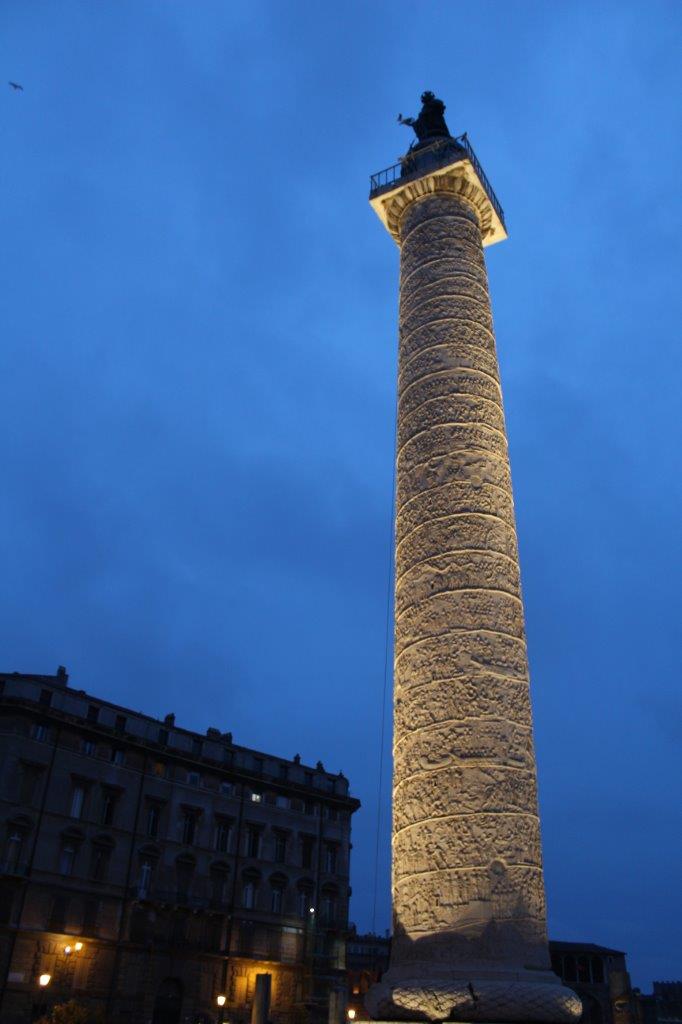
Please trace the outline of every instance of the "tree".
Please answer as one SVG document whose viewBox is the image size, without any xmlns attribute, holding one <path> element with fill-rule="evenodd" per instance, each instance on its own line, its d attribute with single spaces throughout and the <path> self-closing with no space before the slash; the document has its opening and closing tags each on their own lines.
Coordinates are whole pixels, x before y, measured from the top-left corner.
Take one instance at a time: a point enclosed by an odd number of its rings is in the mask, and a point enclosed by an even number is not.
<svg viewBox="0 0 682 1024">
<path fill-rule="evenodd" d="M 85 1005 L 74 1000 L 70 1000 L 67 1002 L 55 1005 L 48 1014 L 40 1017 L 36 1024 L 103 1024 L 104 1020 L 103 1014 L 98 1010 L 94 1010 Z"/>
</svg>

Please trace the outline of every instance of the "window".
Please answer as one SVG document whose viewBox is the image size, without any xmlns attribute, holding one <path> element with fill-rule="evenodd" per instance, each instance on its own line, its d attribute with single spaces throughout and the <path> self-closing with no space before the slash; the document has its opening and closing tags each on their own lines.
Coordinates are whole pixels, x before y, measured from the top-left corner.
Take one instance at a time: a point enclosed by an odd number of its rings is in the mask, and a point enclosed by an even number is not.
<svg viewBox="0 0 682 1024">
<path fill-rule="evenodd" d="M 253 791 L 251 794 L 251 801 L 255 803 L 262 803 L 262 793 Z"/>
<path fill-rule="evenodd" d="M 227 796 L 232 796 L 234 791 L 233 783 L 228 782 L 220 782 L 220 791 L 222 795 Z"/>
<path fill-rule="evenodd" d="M 335 791 L 335 782 L 334 778 L 328 777 L 325 780 L 325 787 L 327 792 L 334 793 Z"/>
<path fill-rule="evenodd" d="M 216 819 L 214 842 L 214 847 L 216 851 L 223 853 L 228 853 L 231 831 L 231 825 L 229 821 L 225 819 Z"/>
<path fill-rule="evenodd" d="M 44 742 L 48 739 L 48 728 L 46 724 L 40 723 L 35 723 L 33 727 L 33 738 L 39 741 Z"/>
<path fill-rule="evenodd" d="M 126 716 L 120 714 L 115 717 L 115 724 L 114 728 L 117 733 L 122 733 L 126 731 L 127 720 Z"/>
<path fill-rule="evenodd" d="M 311 837 L 303 836 L 301 842 L 301 866 L 305 868 L 311 868 L 313 865 L 313 855 L 315 840 Z"/>
<path fill-rule="evenodd" d="M 116 804 L 118 797 L 118 792 L 104 788 L 102 795 L 102 799 L 100 811 L 100 823 L 104 825 L 110 825 L 113 823 Z"/>
<path fill-rule="evenodd" d="M 154 776 L 161 778 L 166 778 L 166 767 L 165 763 L 161 762 L 155 762 L 153 766 L 153 772 Z"/>
<path fill-rule="evenodd" d="M 148 836 L 155 839 L 158 835 L 160 820 L 160 806 L 154 803 L 150 803 L 147 808 L 147 812 L 146 831 Z"/>
<path fill-rule="evenodd" d="M 297 896 L 297 912 L 299 917 L 306 918 L 310 912 L 312 905 L 313 888 L 312 883 L 305 882 L 299 885 Z"/>
<path fill-rule="evenodd" d="M 23 804 L 28 805 L 32 804 L 35 797 L 37 784 L 44 770 L 42 766 L 30 764 L 21 764 L 21 771 L 19 789 L 19 801 Z"/>
<path fill-rule="evenodd" d="M 290 801 L 288 797 L 284 795 L 277 795 L 275 801 L 277 807 L 285 809 L 289 809 L 290 805 Z"/>
<path fill-rule="evenodd" d="M 123 749 L 119 748 L 113 748 L 111 754 L 111 760 L 114 765 L 121 766 L 125 765 L 125 753 Z"/>
<path fill-rule="evenodd" d="M 75 866 L 76 850 L 75 842 L 68 842 L 63 844 L 60 851 L 59 864 L 58 869 L 60 874 L 67 876 L 72 875 Z"/>
<path fill-rule="evenodd" d="M 259 757 L 253 757 L 253 771 L 259 774 L 262 774 L 264 770 L 264 759 Z"/>
<path fill-rule="evenodd" d="M 93 705 L 89 705 L 87 711 L 87 721 L 91 723 L 97 723 L 99 715 L 99 710 L 98 706 Z"/>
<path fill-rule="evenodd" d="M 260 853 L 260 829 L 253 826 L 248 826 L 246 832 L 246 855 L 254 858 L 258 858 Z"/>
<path fill-rule="evenodd" d="M 68 900 L 66 896 L 58 894 L 53 899 L 48 920 L 48 930 L 56 932 L 64 932 L 66 920 L 66 916 L 68 904 Z"/>
<path fill-rule="evenodd" d="M 200 782 L 200 773 L 193 771 L 189 771 L 187 774 L 187 784 L 193 786 L 199 786 Z"/>
<path fill-rule="evenodd" d="M 336 844 L 326 843 L 324 851 L 324 870 L 328 873 L 335 874 L 337 870 L 338 850 Z"/>
<path fill-rule="evenodd" d="M 92 898 L 85 899 L 83 918 L 83 932 L 86 934 L 97 934 L 97 922 L 99 911 L 99 900 Z"/>
<path fill-rule="evenodd" d="M 79 784 L 75 784 L 72 790 L 70 806 L 70 816 L 76 819 L 80 819 L 83 811 L 85 796 L 85 790 L 83 786 Z"/>
<path fill-rule="evenodd" d="M 271 888 L 271 904 L 270 908 L 271 912 L 279 914 L 282 913 L 284 889 L 278 883 Z"/>
<path fill-rule="evenodd" d="M 203 748 L 203 743 L 201 739 L 195 738 L 192 742 L 192 756 L 197 757 L 197 758 L 202 756 Z"/>
<path fill-rule="evenodd" d="M 188 857 L 179 857 L 176 862 L 176 877 L 177 897 L 179 901 L 186 902 L 190 891 L 195 865 L 194 860 Z"/>
<path fill-rule="evenodd" d="M 52 691 L 48 689 L 42 689 L 40 693 L 39 702 L 41 705 L 49 707 L 51 705 L 52 697 Z"/>
<path fill-rule="evenodd" d="M 242 891 L 242 906 L 246 909 L 253 909 L 255 905 L 256 890 L 255 881 L 248 881 L 244 883 Z"/>
<path fill-rule="evenodd" d="M 110 849 L 103 845 L 95 845 L 93 847 L 90 865 L 90 872 L 89 876 L 92 881 L 101 882 L 105 880 L 107 875 L 110 857 Z"/>
<path fill-rule="evenodd" d="M 158 735 L 158 741 L 160 745 L 167 746 L 169 739 L 169 731 L 164 728 L 160 728 Z"/>
<path fill-rule="evenodd" d="M 279 770 L 279 778 L 283 780 L 288 780 L 288 766 L 280 762 L 278 772 Z"/>
<path fill-rule="evenodd" d="M 221 906 L 226 902 L 227 868 L 221 865 L 216 865 L 210 868 L 210 883 L 211 901 L 214 906 Z"/>
<path fill-rule="evenodd" d="M 308 816 L 314 816 L 317 814 L 317 810 L 318 806 L 316 802 L 310 800 L 306 800 L 304 804 L 304 813 Z"/>
<path fill-rule="evenodd" d="M 19 864 L 24 840 L 24 834 L 18 829 L 12 828 L 9 833 L 5 845 L 3 863 L 3 869 L 9 873 L 15 873 Z"/>
<path fill-rule="evenodd" d="M 140 862 L 137 887 L 138 891 L 138 898 L 145 898 L 149 895 L 154 867 L 154 861 L 149 857 L 143 857 Z"/>
<path fill-rule="evenodd" d="M 327 891 L 322 893 L 321 908 L 321 913 L 322 921 L 328 923 L 333 923 L 336 918 L 337 909 L 336 894 L 331 891 Z"/>
<path fill-rule="evenodd" d="M 192 811 L 188 811 L 183 814 L 182 829 L 182 842 L 186 845 L 192 845 L 195 841 L 197 828 L 198 816 L 196 812 Z"/>
<path fill-rule="evenodd" d="M 592 982 L 598 984 L 604 984 L 604 968 L 603 961 L 599 956 L 594 956 L 591 958 L 592 972 Z"/>
<path fill-rule="evenodd" d="M 85 738 L 82 742 L 82 753 L 86 756 L 95 756 L 96 752 L 96 745 L 94 741 Z"/>
<path fill-rule="evenodd" d="M 274 848 L 274 860 L 279 863 L 284 863 L 286 859 L 286 835 L 283 833 L 275 833 Z"/>
<path fill-rule="evenodd" d="M 230 748 L 223 748 L 223 763 L 228 766 L 232 766 L 234 757 L 233 750 Z"/>
<path fill-rule="evenodd" d="M 304 773 L 305 785 L 312 787 L 313 785 L 313 773 L 309 771 L 305 771 Z"/>
</svg>

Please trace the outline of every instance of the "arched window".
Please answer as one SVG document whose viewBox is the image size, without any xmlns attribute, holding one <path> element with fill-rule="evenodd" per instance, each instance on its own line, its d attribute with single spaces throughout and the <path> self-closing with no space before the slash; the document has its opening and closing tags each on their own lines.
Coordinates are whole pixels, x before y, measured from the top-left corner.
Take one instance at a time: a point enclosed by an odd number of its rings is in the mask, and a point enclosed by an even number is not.
<svg viewBox="0 0 682 1024">
<path fill-rule="evenodd" d="M 254 909 L 257 903 L 258 889 L 260 881 L 260 873 L 252 869 L 247 869 L 242 876 L 243 881 L 242 890 L 242 906 L 246 909 Z"/>
<path fill-rule="evenodd" d="M 210 900 L 213 907 L 222 907 L 227 901 L 227 883 L 229 871 L 228 865 L 222 862 L 214 862 L 210 868 Z"/>
<path fill-rule="evenodd" d="M 176 858 L 176 894 L 178 902 L 183 903 L 187 903 L 189 899 L 189 895 L 195 868 L 196 862 L 194 857 L 187 855 L 181 855 Z"/>
<path fill-rule="evenodd" d="M 312 880 L 304 878 L 297 883 L 297 910 L 298 916 L 305 919 L 308 915 L 313 907 L 313 899 L 314 885 Z"/>
<path fill-rule="evenodd" d="M 270 881 L 271 890 L 270 895 L 270 912 L 277 914 L 283 913 L 284 896 L 288 883 L 288 878 L 283 874 L 277 873 L 271 876 Z"/>
<path fill-rule="evenodd" d="M 111 854 L 115 844 L 111 837 L 104 835 L 100 835 L 93 838 L 90 863 L 89 876 L 91 880 L 101 882 L 105 881 L 107 876 Z"/>
<path fill-rule="evenodd" d="M 321 901 L 320 914 L 322 922 L 330 925 L 336 921 L 338 910 L 338 891 L 335 886 L 324 886 L 321 895 Z"/>
<path fill-rule="evenodd" d="M 159 848 L 153 844 L 148 844 L 140 848 L 139 853 L 138 871 L 136 887 L 136 894 L 138 899 L 148 899 L 150 894 L 153 878 L 155 868 L 159 858 L 160 852 Z"/>
</svg>

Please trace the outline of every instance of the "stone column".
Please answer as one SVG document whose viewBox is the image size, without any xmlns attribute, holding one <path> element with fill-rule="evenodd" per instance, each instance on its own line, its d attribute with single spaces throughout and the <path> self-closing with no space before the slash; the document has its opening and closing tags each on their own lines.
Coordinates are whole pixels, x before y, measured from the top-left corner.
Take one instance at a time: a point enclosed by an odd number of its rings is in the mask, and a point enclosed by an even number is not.
<svg viewBox="0 0 682 1024">
<path fill-rule="evenodd" d="M 461 158 L 446 173 L 430 174 L 397 188 L 384 199 L 380 214 L 400 245 L 400 326 L 398 407 L 394 702 L 393 881 L 394 934 L 390 968 L 367 1002 L 374 1018 L 570 1022 L 580 1017 L 580 1001 L 552 974 L 549 963 L 524 624 L 508 452 L 482 237 L 494 234 L 489 196 L 469 163 Z"/>
</svg>

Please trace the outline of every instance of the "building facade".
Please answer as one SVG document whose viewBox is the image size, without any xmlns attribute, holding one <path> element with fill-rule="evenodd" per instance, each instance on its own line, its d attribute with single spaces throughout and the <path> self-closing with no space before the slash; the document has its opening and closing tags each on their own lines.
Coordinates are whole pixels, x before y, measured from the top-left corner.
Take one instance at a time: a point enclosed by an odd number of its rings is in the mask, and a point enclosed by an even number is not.
<svg viewBox="0 0 682 1024">
<path fill-rule="evenodd" d="M 211 727 L 204 736 L 178 727 L 172 714 L 160 721 L 70 688 L 64 668 L 53 676 L 0 674 L 0 1018 L 4 1024 L 29 1021 L 54 1005 L 75 997 L 115 1024 L 213 1024 L 217 1019 L 243 1024 L 249 1019 L 257 974 L 271 975 L 271 1020 L 277 1024 L 341 1020 L 345 1011 L 345 940 L 348 910 L 351 814 L 358 808 L 345 776 L 302 764 L 298 755 L 289 761 L 235 745 L 230 734 Z"/>
</svg>

